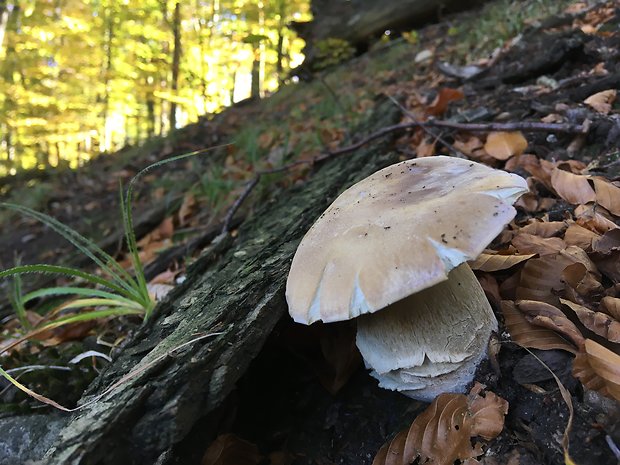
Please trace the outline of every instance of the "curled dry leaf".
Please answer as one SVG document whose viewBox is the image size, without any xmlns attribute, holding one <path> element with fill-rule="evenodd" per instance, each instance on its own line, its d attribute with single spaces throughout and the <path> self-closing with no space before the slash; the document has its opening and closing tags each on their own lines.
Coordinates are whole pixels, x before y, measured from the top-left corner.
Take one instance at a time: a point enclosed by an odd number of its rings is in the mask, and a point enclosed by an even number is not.
<svg viewBox="0 0 620 465">
<path fill-rule="evenodd" d="M 477 277 L 480 284 L 484 291 L 487 298 L 494 308 L 499 308 L 501 300 L 502 300 L 500 295 L 499 286 L 496 279 L 491 274 L 487 273 L 481 273 Z"/>
<path fill-rule="evenodd" d="M 526 225 L 521 228 L 520 231 L 521 232 L 537 236 L 544 238 L 549 238 L 561 234 L 567 227 L 566 222 L 562 221 L 552 221 L 550 222 L 533 219 Z"/>
<path fill-rule="evenodd" d="M 596 196 L 595 192 L 590 185 L 586 176 L 574 174 L 555 167 L 551 175 L 551 184 L 556 193 L 563 199 L 575 205 L 596 201 Z"/>
<path fill-rule="evenodd" d="M 596 195 L 596 202 L 605 208 L 613 214 L 620 217 L 620 188 L 611 183 L 607 179 L 596 177 L 593 179 Z"/>
<path fill-rule="evenodd" d="M 455 148 L 464 154 L 474 158 L 478 158 L 483 151 L 483 142 L 478 138 L 474 136 L 470 136 L 467 140 L 463 141 L 457 138 L 454 142 L 453 145 Z"/>
<path fill-rule="evenodd" d="M 525 314 L 527 320 L 532 323 L 555 331 L 574 343 L 578 347 L 582 347 L 584 339 L 580 331 L 570 319 L 558 308 L 552 305 L 543 302 L 523 300 L 515 302 L 516 307 Z"/>
<path fill-rule="evenodd" d="M 504 319 L 506 329 L 514 342 L 524 347 L 544 350 L 557 349 L 565 350 L 572 353 L 576 353 L 575 347 L 567 340 L 552 330 L 540 327 L 530 323 L 512 301 L 501 301 L 501 308 Z"/>
<path fill-rule="evenodd" d="M 562 277 L 567 284 L 576 291 L 579 295 L 584 296 L 594 294 L 602 291 L 603 287 L 594 274 L 589 271 L 583 263 L 575 263 L 568 266 L 562 271 Z"/>
<path fill-rule="evenodd" d="M 515 171 L 520 168 L 524 169 L 526 171 L 537 181 L 544 185 L 548 190 L 552 191 L 553 189 L 551 185 L 551 174 L 555 166 L 553 163 L 540 159 L 534 155 L 530 154 L 522 154 L 509 159 L 506 163 L 505 169 L 509 171 Z"/>
<path fill-rule="evenodd" d="M 473 270 L 478 270 L 488 272 L 498 271 L 508 269 L 535 256 L 537 254 L 515 255 L 509 255 L 495 254 L 481 253 L 477 259 L 468 263 Z"/>
<path fill-rule="evenodd" d="M 526 149 L 528 144 L 527 141 L 521 132 L 517 131 L 513 132 L 493 132 L 488 135 L 483 149 L 492 157 L 499 160 L 506 160 L 511 157 L 517 155 L 521 155 Z"/>
<path fill-rule="evenodd" d="M 426 108 L 427 115 L 434 116 L 438 116 L 444 113 L 447 109 L 450 102 L 460 100 L 464 98 L 464 95 L 462 91 L 458 89 L 443 87 L 439 91 L 437 96 L 430 106 Z"/>
<path fill-rule="evenodd" d="M 620 229 L 613 229 L 608 231 L 600 237 L 595 240 L 592 244 L 592 248 L 594 252 L 603 254 L 607 255 L 620 250 Z"/>
<path fill-rule="evenodd" d="M 528 260 L 521 271 L 520 279 L 516 291 L 516 298 L 519 300 L 532 300 L 545 302 L 553 305 L 558 303 L 558 298 L 556 294 L 565 289 L 565 284 L 562 279 L 562 273 L 566 267 L 576 262 L 573 259 L 560 254 L 556 254 Z"/>
<path fill-rule="evenodd" d="M 519 232 L 511 241 L 512 245 L 522 254 L 537 254 L 541 256 L 555 254 L 566 248 L 566 244 L 560 237 L 551 237 L 545 238 L 523 232 Z"/>
<path fill-rule="evenodd" d="M 590 389 L 596 390 L 602 394 L 620 401 L 620 355 L 617 354 L 590 339 L 586 339 L 582 350 L 575 359 L 573 365 L 573 373 L 584 385 Z"/>
<path fill-rule="evenodd" d="M 599 271 L 586 252 L 582 248 L 575 246 L 569 246 L 559 254 L 574 261 L 574 263 L 568 266 L 563 270 L 562 275 L 565 282 L 580 295 L 585 296 L 603 292 L 603 287 L 600 281 L 601 275 Z"/>
<path fill-rule="evenodd" d="M 601 237 L 593 241 L 592 246 L 593 251 L 592 256 L 593 260 L 600 271 L 614 282 L 620 282 L 620 230 L 615 229 L 607 232 Z"/>
<path fill-rule="evenodd" d="M 613 221 L 606 217 L 601 212 L 602 208 L 597 208 L 592 205 L 579 205 L 574 212 L 577 224 L 582 226 L 595 232 L 603 234 L 608 231 L 613 229 L 617 229 L 618 227 Z"/>
<path fill-rule="evenodd" d="M 620 299 L 610 296 L 606 296 L 601 299 L 600 304 L 600 310 L 610 315 L 616 319 L 616 320 L 620 321 Z"/>
<path fill-rule="evenodd" d="M 568 246 L 577 246 L 585 250 L 590 250 L 592 245 L 592 241 L 601 236 L 595 232 L 581 226 L 575 223 L 571 223 L 568 227 L 564 235 L 564 240 Z"/>
<path fill-rule="evenodd" d="M 590 96 L 584 100 L 584 103 L 588 105 L 598 112 L 604 114 L 608 114 L 611 110 L 612 105 L 616 98 L 617 91 L 614 89 L 611 89 L 596 93 Z"/>
<path fill-rule="evenodd" d="M 497 436 L 503 429 L 504 417 L 508 410 L 508 402 L 491 392 L 486 392 L 483 397 L 477 384 L 468 396 L 461 394 L 443 394 L 437 397 L 426 410 L 415 419 L 410 428 L 397 434 L 395 438 L 380 449 L 373 461 L 373 465 L 391 465 L 412 463 L 419 457 L 421 463 L 440 465 L 451 465 L 457 460 L 465 461 L 481 455 L 483 451 L 479 444 L 472 447 L 470 438 L 479 436 L 489 440 Z"/>
<path fill-rule="evenodd" d="M 583 306 L 565 299 L 560 299 L 561 303 L 571 309 L 577 316 L 583 325 L 598 335 L 603 337 L 614 343 L 620 343 L 620 322 L 616 320 L 608 314 L 594 311 Z"/>
</svg>

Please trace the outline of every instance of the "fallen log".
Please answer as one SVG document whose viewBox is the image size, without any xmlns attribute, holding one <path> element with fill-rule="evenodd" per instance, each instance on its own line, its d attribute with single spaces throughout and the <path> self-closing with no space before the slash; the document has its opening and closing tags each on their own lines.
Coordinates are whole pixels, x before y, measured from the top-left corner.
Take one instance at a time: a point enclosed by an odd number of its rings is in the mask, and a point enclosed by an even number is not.
<svg viewBox="0 0 620 465">
<path fill-rule="evenodd" d="M 385 138 L 354 154 L 326 161 L 307 183 L 284 192 L 257 211 L 253 217 L 241 226 L 235 239 L 227 234 L 218 237 L 188 271 L 188 279 L 162 302 L 155 314 L 136 334 L 109 368 L 95 380 L 81 401 L 85 406 L 73 415 L 39 463 L 48 465 L 133 464 L 168 463 L 163 458 L 169 456 L 173 446 L 185 437 L 195 423 L 222 403 L 258 352 L 276 323 L 286 312 L 284 289 L 289 266 L 298 242 L 316 218 L 342 190 L 373 172 L 397 160 L 397 155 L 386 150 Z M 392 103 L 386 102 L 377 108 L 375 115 L 359 132 L 370 132 L 395 122 L 399 115 Z"/>
</svg>

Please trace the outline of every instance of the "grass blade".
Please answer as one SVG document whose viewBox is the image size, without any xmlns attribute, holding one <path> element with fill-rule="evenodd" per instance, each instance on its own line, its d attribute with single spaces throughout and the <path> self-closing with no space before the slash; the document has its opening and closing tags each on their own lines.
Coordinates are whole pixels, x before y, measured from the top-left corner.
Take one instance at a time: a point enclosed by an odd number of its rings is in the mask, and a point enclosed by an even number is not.
<svg viewBox="0 0 620 465">
<path fill-rule="evenodd" d="M 130 308 L 142 313 L 146 310 L 140 304 L 133 302 L 129 305 L 125 302 L 115 298 L 85 298 L 83 299 L 78 299 L 67 302 L 58 307 L 62 310 L 75 308 L 94 307 L 98 306 L 115 307 Z"/>
<path fill-rule="evenodd" d="M 74 287 L 50 287 L 31 292 L 23 296 L 23 302 L 26 303 L 35 299 L 42 297 L 65 295 L 77 295 L 93 297 L 98 297 L 110 299 L 114 299 L 115 301 L 122 302 L 128 307 L 137 306 L 143 307 L 142 304 L 132 299 L 126 298 L 110 292 L 103 291 L 98 289 Z"/>
<path fill-rule="evenodd" d="M 135 301 L 140 299 L 141 296 L 136 294 L 136 290 L 132 288 L 128 289 L 120 286 L 104 278 L 73 268 L 63 266 L 42 264 L 35 264 L 31 265 L 23 265 L 0 271 L 0 279 L 7 277 L 30 273 L 58 274 L 82 279 L 90 283 L 108 288 Z"/>
<path fill-rule="evenodd" d="M 0 205 L 24 215 L 31 217 L 45 224 L 62 236 L 77 248 L 82 253 L 88 257 L 104 271 L 115 281 L 119 284 L 126 286 L 133 282 L 131 275 L 118 264 L 115 259 L 108 254 L 92 241 L 86 238 L 73 229 L 53 218 L 45 214 L 20 205 L 9 203 L 0 203 Z"/>
<path fill-rule="evenodd" d="M 8 381 L 16 387 L 25 393 L 41 402 L 54 407 L 60 410 L 67 412 L 71 412 L 71 410 L 46 397 L 35 392 L 31 390 L 16 380 L 3 369 L 0 366 L 0 375 L 4 377 Z"/>
</svg>

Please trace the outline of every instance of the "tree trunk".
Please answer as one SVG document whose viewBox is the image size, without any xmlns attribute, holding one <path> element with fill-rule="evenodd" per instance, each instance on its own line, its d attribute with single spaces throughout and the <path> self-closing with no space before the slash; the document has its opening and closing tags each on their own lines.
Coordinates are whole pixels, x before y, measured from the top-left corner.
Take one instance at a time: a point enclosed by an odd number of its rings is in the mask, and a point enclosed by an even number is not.
<svg viewBox="0 0 620 465">
<path fill-rule="evenodd" d="M 443 13 L 461 10 L 483 2 L 486 0 L 446 0 L 439 2 L 432 0 L 385 0 L 380 2 L 375 0 L 312 0 L 312 7 L 313 21 L 305 23 L 293 23 L 293 26 L 306 42 L 304 52 L 306 56 L 305 66 L 311 65 L 315 52 L 314 43 L 331 37 L 343 39 L 356 45 L 364 45 L 374 36 L 381 35 L 384 31 L 392 29 L 410 29 L 437 18 Z"/>
<path fill-rule="evenodd" d="M 174 47 L 173 52 L 171 86 L 171 90 L 173 97 L 177 96 L 181 50 L 181 32 L 180 3 L 176 2 L 174 11 L 173 22 Z M 169 116 L 170 124 L 170 132 L 176 128 L 176 116 L 177 106 L 175 100 L 170 100 L 170 112 Z"/>
<path fill-rule="evenodd" d="M 242 225 L 234 239 L 230 235 L 220 236 L 187 271 L 188 279 L 161 303 L 153 317 L 141 328 L 115 361 L 91 386 L 83 402 L 113 386 L 102 398 L 73 415 L 39 463 L 49 465 L 91 465 L 155 463 L 159 457 L 173 453 L 172 446 L 184 438 L 196 422 L 221 404 L 257 354 L 276 323 L 286 312 L 284 289 L 289 265 L 298 243 L 311 224 L 342 190 L 363 177 L 397 160 L 397 155 L 385 150 L 385 140 L 351 155 L 332 159 L 319 168 L 309 181 L 277 196 L 275 202 L 267 204 Z M 396 122 L 400 115 L 391 103 L 383 102 L 375 116 L 357 131 L 362 134 Z M 210 335 L 198 341 L 196 337 Z"/>
<path fill-rule="evenodd" d="M 103 76 L 103 82 L 104 94 L 102 100 L 103 104 L 102 115 L 102 133 L 103 147 L 104 151 L 110 151 L 112 147 L 111 133 L 108 132 L 108 127 L 110 91 L 109 84 L 112 68 L 112 45 L 114 34 L 114 14 L 113 9 L 109 8 L 104 11 L 106 11 L 104 41 L 105 52 L 106 54 L 102 72 Z"/>
<path fill-rule="evenodd" d="M 260 78 L 260 51 L 257 45 L 254 50 L 254 59 L 252 64 L 251 75 L 251 98 L 260 98 L 261 87 Z"/>
</svg>

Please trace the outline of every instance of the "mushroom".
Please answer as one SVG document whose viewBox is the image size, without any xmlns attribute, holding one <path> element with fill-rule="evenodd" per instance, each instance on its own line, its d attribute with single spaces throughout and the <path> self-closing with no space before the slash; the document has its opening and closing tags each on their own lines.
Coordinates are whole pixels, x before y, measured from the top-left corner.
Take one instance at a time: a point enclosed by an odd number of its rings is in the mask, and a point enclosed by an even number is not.
<svg viewBox="0 0 620 465">
<path fill-rule="evenodd" d="M 308 324 L 321 320 L 325 323 L 359 318 L 356 342 L 367 366 L 381 386 L 421 400 L 430 400 L 442 392 L 464 392 L 473 378 L 476 367 L 485 356 L 490 335 L 497 327 L 497 321 L 478 281 L 466 262 L 475 259 L 517 213 L 511 204 L 529 189 L 521 177 L 466 160 L 443 156 L 436 156 L 397 163 L 377 172 L 344 191 L 315 222 L 302 240 L 294 256 L 287 282 L 286 295 L 290 314 L 296 322 Z"/>
</svg>

